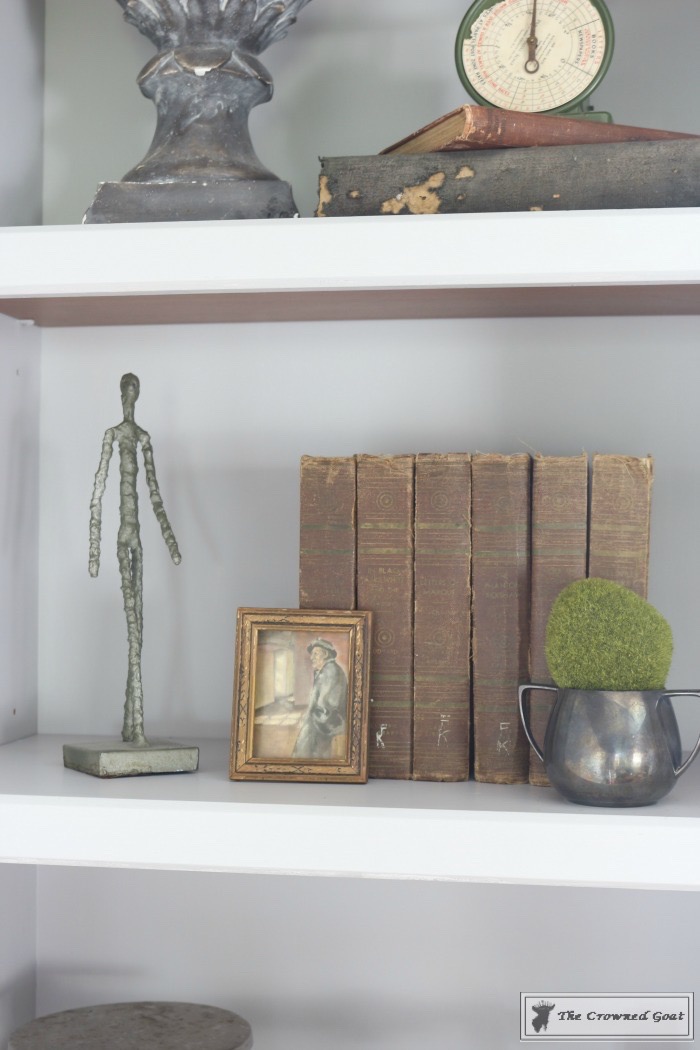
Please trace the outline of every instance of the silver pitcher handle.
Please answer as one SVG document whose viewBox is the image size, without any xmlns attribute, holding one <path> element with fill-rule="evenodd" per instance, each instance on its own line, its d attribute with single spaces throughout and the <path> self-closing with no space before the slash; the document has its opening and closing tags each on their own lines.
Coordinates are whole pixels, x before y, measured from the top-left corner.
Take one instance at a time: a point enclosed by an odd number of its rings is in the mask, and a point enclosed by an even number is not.
<svg viewBox="0 0 700 1050">
<path fill-rule="evenodd" d="M 544 763 L 544 755 L 542 750 L 534 739 L 529 723 L 529 705 L 526 705 L 525 698 L 526 693 L 532 690 L 544 690 L 559 693 L 558 688 L 554 686 L 530 683 L 519 686 L 518 691 L 519 704 L 521 720 L 528 740 L 531 746 L 540 760 Z M 695 750 L 696 752 L 700 747 L 700 737 Z M 690 763 L 690 758 L 686 764 Z"/>
<path fill-rule="evenodd" d="M 695 758 L 700 750 L 700 735 L 699 735 L 694 747 L 686 760 L 678 768 L 674 768 L 676 778 L 680 777 L 687 769 Z M 657 706 L 662 697 L 667 697 L 670 699 L 677 696 L 692 696 L 700 699 L 700 692 L 689 690 L 667 690 L 657 699 Z"/>
</svg>

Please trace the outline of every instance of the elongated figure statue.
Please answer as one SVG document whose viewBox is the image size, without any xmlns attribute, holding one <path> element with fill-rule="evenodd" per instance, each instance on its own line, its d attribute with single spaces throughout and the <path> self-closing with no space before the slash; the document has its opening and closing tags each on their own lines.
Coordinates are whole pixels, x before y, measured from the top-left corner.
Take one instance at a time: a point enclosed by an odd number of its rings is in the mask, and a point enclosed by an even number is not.
<svg viewBox="0 0 700 1050">
<path fill-rule="evenodd" d="M 143 630 L 143 606 L 142 602 L 143 558 L 138 513 L 137 475 L 138 471 L 137 451 L 141 445 L 151 502 L 173 562 L 179 565 L 181 557 L 175 537 L 164 508 L 157 480 L 150 435 L 134 421 L 135 404 L 139 396 L 140 384 L 137 376 L 127 372 L 122 378 L 120 385 L 124 417 L 122 423 L 105 431 L 99 467 L 96 474 L 91 505 L 89 561 L 89 574 L 95 578 L 99 573 L 102 505 L 110 461 L 115 443 L 119 446 L 120 468 L 120 521 L 117 543 L 117 550 L 128 635 L 128 670 L 122 740 L 137 745 L 148 745 L 144 730 L 143 696 L 141 661 Z"/>
</svg>

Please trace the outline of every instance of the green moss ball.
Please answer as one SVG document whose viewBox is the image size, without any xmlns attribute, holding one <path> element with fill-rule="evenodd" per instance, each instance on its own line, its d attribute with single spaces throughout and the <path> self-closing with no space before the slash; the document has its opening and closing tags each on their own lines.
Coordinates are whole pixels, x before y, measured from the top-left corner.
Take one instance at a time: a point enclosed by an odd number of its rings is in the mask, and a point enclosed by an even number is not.
<svg viewBox="0 0 700 1050">
<path fill-rule="evenodd" d="M 630 589 L 604 579 L 590 578 L 576 581 L 562 590 L 553 604 L 546 630 L 545 653 L 552 680 L 560 687 L 596 690 L 655 690 L 664 688 L 670 666 L 673 648 L 672 633 L 667 621 L 655 608 Z"/>
</svg>

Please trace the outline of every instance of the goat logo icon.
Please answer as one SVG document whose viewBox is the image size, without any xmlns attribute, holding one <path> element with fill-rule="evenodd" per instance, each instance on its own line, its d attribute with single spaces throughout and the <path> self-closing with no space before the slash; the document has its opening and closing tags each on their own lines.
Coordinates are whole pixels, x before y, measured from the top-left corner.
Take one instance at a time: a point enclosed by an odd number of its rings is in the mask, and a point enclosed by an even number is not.
<svg viewBox="0 0 700 1050">
<path fill-rule="evenodd" d="M 552 1002 L 541 1001 L 541 1002 L 534 1004 L 531 1008 L 535 1014 L 532 1024 L 533 1030 L 538 1033 L 542 1030 L 547 1030 L 550 1015 L 555 1006 Z"/>
</svg>

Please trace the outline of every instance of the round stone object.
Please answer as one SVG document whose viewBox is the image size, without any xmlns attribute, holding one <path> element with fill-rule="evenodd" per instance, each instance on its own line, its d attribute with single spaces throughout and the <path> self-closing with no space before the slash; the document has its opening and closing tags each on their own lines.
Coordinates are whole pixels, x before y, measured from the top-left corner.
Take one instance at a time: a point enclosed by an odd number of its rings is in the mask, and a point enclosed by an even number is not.
<svg viewBox="0 0 700 1050">
<path fill-rule="evenodd" d="M 139 1050 L 146 1047 L 150 1050 L 249 1050 L 253 1044 L 251 1027 L 243 1018 L 227 1010 L 205 1005 L 173 1002 L 138 1002 L 109 1004 L 70 1010 L 41 1017 L 16 1030 L 11 1036 L 8 1050 Z"/>
</svg>

